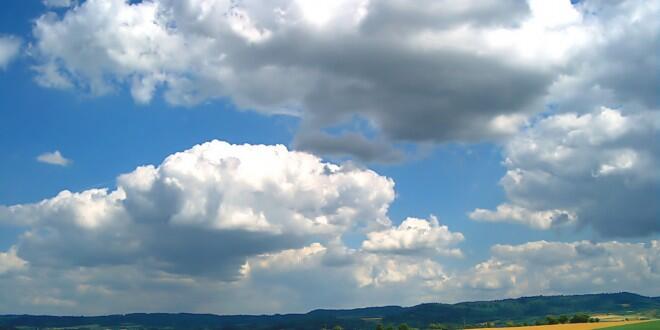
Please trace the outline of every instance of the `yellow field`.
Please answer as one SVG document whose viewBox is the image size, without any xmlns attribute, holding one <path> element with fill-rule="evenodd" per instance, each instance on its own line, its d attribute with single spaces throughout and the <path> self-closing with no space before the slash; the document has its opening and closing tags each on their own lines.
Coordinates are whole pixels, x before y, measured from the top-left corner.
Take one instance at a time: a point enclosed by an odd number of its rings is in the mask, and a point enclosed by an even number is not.
<svg viewBox="0 0 660 330">
<path fill-rule="evenodd" d="M 640 315 L 632 314 L 625 315 L 611 314 L 595 314 L 597 315 L 592 315 L 591 317 L 600 319 L 601 322 L 605 321 L 606 322 L 616 321 L 635 320 L 645 320 L 649 319 Z"/>
<path fill-rule="evenodd" d="M 517 327 L 509 328 L 514 330 L 583 330 L 604 329 L 615 326 L 645 322 L 645 320 L 639 321 L 624 321 L 610 322 L 588 323 L 568 324 L 546 325 L 535 326 Z M 477 330 L 496 329 L 501 330 L 504 328 L 480 328 L 471 330 Z"/>
</svg>

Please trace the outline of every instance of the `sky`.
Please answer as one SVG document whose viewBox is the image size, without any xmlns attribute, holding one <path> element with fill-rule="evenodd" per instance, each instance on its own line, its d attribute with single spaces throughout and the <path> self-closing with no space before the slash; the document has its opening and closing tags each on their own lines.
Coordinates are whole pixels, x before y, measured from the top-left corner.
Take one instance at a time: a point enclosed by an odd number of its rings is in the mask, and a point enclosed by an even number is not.
<svg viewBox="0 0 660 330">
<path fill-rule="evenodd" d="M 138 312 L 192 312 L 225 314 L 306 312 L 318 308 L 342 308 L 495 299 L 524 296 L 628 291 L 650 296 L 660 296 L 660 1 L 488 0 L 484 1 L 312 0 L 239 1 L 215 0 L 7 0 L 0 12 L 0 286 L 0 313 L 83 315 Z"/>
</svg>

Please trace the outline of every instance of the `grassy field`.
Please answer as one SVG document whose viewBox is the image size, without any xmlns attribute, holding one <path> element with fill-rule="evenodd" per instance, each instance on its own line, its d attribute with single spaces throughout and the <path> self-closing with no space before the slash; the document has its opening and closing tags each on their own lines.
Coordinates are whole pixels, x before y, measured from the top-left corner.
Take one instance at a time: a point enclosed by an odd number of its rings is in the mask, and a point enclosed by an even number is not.
<svg viewBox="0 0 660 330">
<path fill-rule="evenodd" d="M 610 327 L 606 328 L 606 330 L 659 330 L 660 328 L 660 320 L 656 320 L 654 321 L 642 322 L 633 324 L 625 325 Z"/>
<path fill-rule="evenodd" d="M 593 330 L 597 329 L 618 330 L 660 330 L 660 321 L 617 321 L 615 322 L 583 323 L 550 325 L 531 326 L 510 328 L 517 330 Z M 493 328 L 482 328 L 478 329 L 471 329 L 474 330 L 480 330 L 495 329 Z M 651 327 L 641 327 L 646 323 L 651 324 Z M 501 330 L 503 328 L 496 328 Z"/>
</svg>

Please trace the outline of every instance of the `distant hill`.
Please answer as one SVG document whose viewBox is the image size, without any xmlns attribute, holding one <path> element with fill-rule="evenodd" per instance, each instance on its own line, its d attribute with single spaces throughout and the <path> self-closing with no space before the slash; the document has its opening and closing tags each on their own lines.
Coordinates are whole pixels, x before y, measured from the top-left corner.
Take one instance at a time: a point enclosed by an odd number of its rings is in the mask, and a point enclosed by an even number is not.
<svg viewBox="0 0 660 330">
<path fill-rule="evenodd" d="M 566 315 L 580 312 L 587 313 L 645 313 L 657 316 L 660 310 L 660 297 L 647 297 L 631 293 L 617 293 L 556 296 L 539 296 L 489 301 L 466 302 L 454 304 L 428 303 L 410 307 L 388 306 L 341 310 L 315 310 L 305 314 L 247 315 L 222 316 L 210 314 L 168 313 L 141 313 L 87 317 L 63 316 L 0 315 L 0 329 L 25 328 L 84 327 L 89 329 L 102 328 L 198 329 L 287 329 L 314 330 L 340 325 L 347 329 L 374 329 L 377 323 L 390 324 L 404 323 L 423 329 L 432 323 L 441 324 L 450 329 L 486 322 L 529 321 L 551 315 Z"/>
</svg>

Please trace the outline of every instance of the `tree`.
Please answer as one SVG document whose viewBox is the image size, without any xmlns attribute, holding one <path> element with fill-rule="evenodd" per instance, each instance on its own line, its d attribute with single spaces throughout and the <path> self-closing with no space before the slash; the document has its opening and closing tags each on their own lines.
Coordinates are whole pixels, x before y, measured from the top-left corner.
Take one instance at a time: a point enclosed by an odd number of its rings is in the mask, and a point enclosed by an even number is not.
<svg viewBox="0 0 660 330">
<path fill-rule="evenodd" d="M 403 323 L 405 324 L 400 324 L 398 328 L 398 330 L 410 330 L 410 328 L 407 324 Z"/>
<path fill-rule="evenodd" d="M 551 325 L 558 324 L 559 322 L 559 321 L 556 317 L 552 316 L 546 316 L 547 324 Z"/>
<path fill-rule="evenodd" d="M 586 314 L 576 314 L 570 319 L 570 323 L 585 323 L 589 322 L 590 318 L 590 316 Z"/>
<path fill-rule="evenodd" d="M 376 327 L 376 330 L 385 330 L 383 325 L 382 324 L 378 324 Z"/>
<path fill-rule="evenodd" d="M 343 330 L 343 327 L 342 327 L 338 325 L 337 325 L 333 327 L 333 330 Z"/>
<path fill-rule="evenodd" d="M 569 318 L 565 315 L 561 315 L 558 320 L 560 322 L 558 323 L 564 324 L 568 322 L 569 320 Z"/>
</svg>

